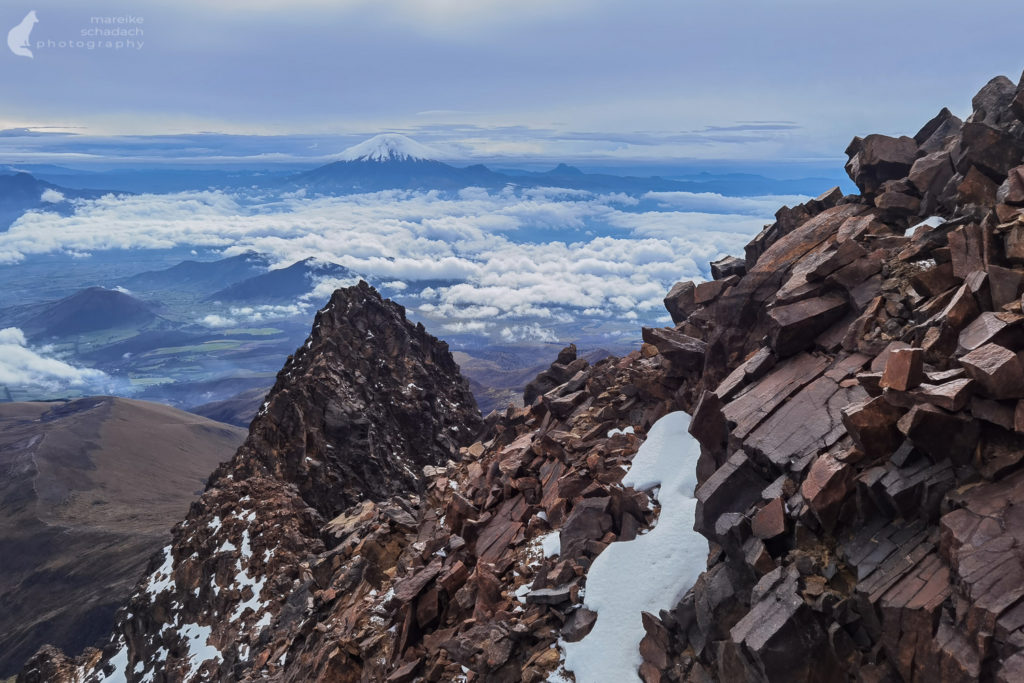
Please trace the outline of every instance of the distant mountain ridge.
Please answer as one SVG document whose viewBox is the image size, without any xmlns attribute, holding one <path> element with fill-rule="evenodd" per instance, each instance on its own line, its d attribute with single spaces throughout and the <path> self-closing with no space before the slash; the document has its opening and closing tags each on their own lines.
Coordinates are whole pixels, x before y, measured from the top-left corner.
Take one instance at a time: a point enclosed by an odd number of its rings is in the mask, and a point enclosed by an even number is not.
<svg viewBox="0 0 1024 683">
<path fill-rule="evenodd" d="M 76 190 L 63 187 L 41 180 L 26 172 L 7 167 L 0 166 L 0 232 L 4 231 L 27 211 L 34 210 L 52 211 L 64 215 L 71 213 L 72 207 L 67 200 L 85 198 L 96 198 L 106 193 L 102 190 Z"/>
<path fill-rule="evenodd" d="M 439 160 L 440 152 L 403 135 L 383 133 L 340 153 L 340 160 L 293 176 L 284 182 L 286 187 L 324 194 L 348 194 L 396 189 L 453 191 L 470 187 L 496 189 L 511 185 L 521 187 L 552 187 L 599 192 L 621 192 L 637 194 L 653 191 L 709 192 L 740 195 L 796 193 L 815 195 L 835 184 L 835 179 L 814 178 L 791 180 L 778 180 L 749 174 L 721 177 L 711 176 L 706 180 L 675 180 L 658 176 L 642 177 L 587 172 L 564 163 L 544 172 L 522 171 L 495 171 L 482 164 L 460 167 Z M 739 192 L 741 187 L 752 188 Z"/>
</svg>

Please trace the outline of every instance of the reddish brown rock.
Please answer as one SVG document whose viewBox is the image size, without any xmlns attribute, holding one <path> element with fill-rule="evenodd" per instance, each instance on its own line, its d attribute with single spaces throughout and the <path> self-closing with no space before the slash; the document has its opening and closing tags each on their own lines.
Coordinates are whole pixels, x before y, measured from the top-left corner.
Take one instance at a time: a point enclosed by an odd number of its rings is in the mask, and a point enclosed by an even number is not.
<svg viewBox="0 0 1024 683">
<path fill-rule="evenodd" d="M 842 411 L 842 420 L 856 446 L 872 460 L 888 456 L 903 440 L 896 425 L 903 412 L 886 401 L 882 396 L 845 407 Z"/>
<path fill-rule="evenodd" d="M 983 312 L 960 333 L 958 341 L 958 355 L 966 354 L 988 343 L 992 343 L 1011 348 L 1019 348 L 1024 346 L 1024 315 L 1019 314 Z"/>
<path fill-rule="evenodd" d="M 915 406 L 898 421 L 899 430 L 912 441 L 915 447 L 928 455 L 936 462 L 948 458 L 963 465 L 969 462 L 977 445 L 979 427 L 977 422 L 960 413 L 950 413 L 928 403 Z"/>
<path fill-rule="evenodd" d="M 965 408 L 970 400 L 974 387 L 974 381 L 968 378 L 958 378 L 937 385 L 933 384 L 921 384 L 912 394 L 914 399 L 921 400 L 949 411 L 956 412 Z"/>
<path fill-rule="evenodd" d="M 847 464 L 839 461 L 832 454 L 826 453 L 814 461 L 801 488 L 802 495 L 824 528 L 829 532 L 834 528 L 837 517 L 849 491 L 853 484 L 853 468 Z"/>
<path fill-rule="evenodd" d="M 757 469 L 742 452 L 736 452 L 710 477 L 697 488 L 695 495 L 698 502 L 695 524 L 695 528 L 709 538 L 713 537 L 715 524 L 719 516 L 727 512 L 742 512 L 760 498 L 760 493 L 768 482 L 762 477 Z"/>
<path fill-rule="evenodd" d="M 1020 271 L 1011 269 L 996 265 L 990 265 L 987 272 L 989 277 L 990 293 L 994 310 L 1001 310 L 1005 305 L 1019 301 L 1021 295 L 1024 291 L 1024 274 Z"/>
<path fill-rule="evenodd" d="M 957 195 L 959 203 L 966 204 L 991 205 L 995 202 L 998 185 L 991 179 L 972 165 L 964 178 L 957 187 Z"/>
<path fill-rule="evenodd" d="M 695 302 L 700 305 L 705 305 L 710 303 L 716 299 L 729 287 L 739 281 L 739 277 L 735 275 L 719 280 L 714 280 L 705 282 L 698 284 L 695 290 L 694 295 Z"/>
<path fill-rule="evenodd" d="M 985 265 L 984 254 L 984 236 L 981 226 L 975 223 L 970 223 L 956 229 L 949 233 L 948 237 L 954 277 L 962 280 L 968 277 L 971 273 L 984 270 Z"/>
<path fill-rule="evenodd" d="M 696 370 L 703 366 L 706 349 L 706 343 L 698 339 L 689 336 L 672 328 L 642 328 L 642 336 L 644 341 L 655 346 L 661 355 L 670 361 L 676 367 L 687 370 Z"/>
<path fill-rule="evenodd" d="M 977 383 L 979 391 L 986 396 L 996 399 L 1024 398 L 1024 367 L 1015 353 L 997 344 L 990 343 L 981 346 L 958 360 Z"/>
<path fill-rule="evenodd" d="M 713 280 L 719 280 L 734 276 L 742 277 L 746 272 L 746 261 L 733 256 L 727 256 L 710 263 L 710 269 Z"/>
<path fill-rule="evenodd" d="M 964 125 L 961 132 L 961 140 L 958 153 L 954 156 L 954 165 L 958 173 L 966 175 L 973 166 L 997 183 L 1001 183 L 1011 168 L 1019 165 L 1024 155 L 1024 143 L 1008 133 L 981 122 L 969 122 Z"/>
<path fill-rule="evenodd" d="M 863 139 L 857 138 L 848 146 L 847 153 L 850 158 L 845 167 L 848 174 L 864 195 L 872 196 L 878 191 L 884 181 L 905 178 L 913 165 L 917 152 L 917 145 L 913 138 L 906 137 L 894 138 L 882 135 L 870 135 Z"/>
<path fill-rule="evenodd" d="M 664 304 L 674 323 L 680 323 L 687 319 L 697 308 L 695 297 L 696 285 L 690 281 L 683 281 L 675 284 L 670 290 L 664 299 Z"/>
<path fill-rule="evenodd" d="M 779 306 L 768 311 L 772 323 L 769 335 L 771 345 L 776 354 L 781 357 L 788 357 L 812 345 L 815 338 L 843 316 L 848 305 L 845 297 L 834 295 L 826 295 L 784 306 Z"/>
<path fill-rule="evenodd" d="M 775 498 L 770 501 L 756 513 L 752 521 L 752 533 L 758 538 L 765 540 L 771 539 L 781 535 L 786 532 L 786 521 L 785 506 L 782 498 Z"/>
<path fill-rule="evenodd" d="M 897 349 L 890 352 L 887 358 L 884 372 L 879 385 L 883 388 L 890 388 L 900 391 L 906 391 L 919 385 L 924 379 L 924 350 L 919 348 L 910 348 L 908 349 Z"/>
</svg>

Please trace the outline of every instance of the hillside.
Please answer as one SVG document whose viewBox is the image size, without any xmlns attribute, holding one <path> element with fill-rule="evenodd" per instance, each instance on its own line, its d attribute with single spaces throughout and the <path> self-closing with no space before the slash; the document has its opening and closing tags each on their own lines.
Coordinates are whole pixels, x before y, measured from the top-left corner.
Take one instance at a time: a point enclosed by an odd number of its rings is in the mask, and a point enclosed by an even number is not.
<svg viewBox="0 0 1024 683">
<path fill-rule="evenodd" d="M 222 461 L 228 459 L 244 438 L 244 431 L 159 405 L 126 399 L 101 397 L 49 403 L 0 403 L 0 467 L 7 473 L 0 485 L 0 545 L 5 559 L 0 572 L 0 676 L 13 675 L 29 655 L 45 642 L 76 650 L 96 644 L 112 626 L 115 609 L 125 600 L 148 556 L 166 542 L 173 520 L 180 518 L 202 489 L 210 472 Z"/>
</svg>

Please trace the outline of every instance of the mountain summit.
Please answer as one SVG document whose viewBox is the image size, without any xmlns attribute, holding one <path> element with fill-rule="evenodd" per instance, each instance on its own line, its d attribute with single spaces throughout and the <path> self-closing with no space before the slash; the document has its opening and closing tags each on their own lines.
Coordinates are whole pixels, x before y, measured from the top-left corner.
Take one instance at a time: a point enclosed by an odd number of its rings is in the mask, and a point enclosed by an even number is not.
<svg viewBox="0 0 1024 683">
<path fill-rule="evenodd" d="M 392 133 L 378 135 L 347 149 L 339 156 L 342 161 L 361 161 L 378 162 L 401 161 L 427 161 L 436 160 L 439 152 L 404 135 Z"/>
</svg>

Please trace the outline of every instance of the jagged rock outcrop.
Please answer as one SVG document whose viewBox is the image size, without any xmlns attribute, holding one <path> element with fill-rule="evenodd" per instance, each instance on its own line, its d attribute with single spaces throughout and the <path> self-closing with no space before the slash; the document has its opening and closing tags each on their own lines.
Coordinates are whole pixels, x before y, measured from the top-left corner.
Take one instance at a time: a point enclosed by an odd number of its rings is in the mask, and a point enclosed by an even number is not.
<svg viewBox="0 0 1024 683">
<path fill-rule="evenodd" d="M 851 143 L 847 170 L 863 194 L 784 211 L 748 248 L 747 273 L 711 302 L 692 306 L 676 327 L 690 335 L 701 330 L 708 345 L 701 378 L 686 395 L 702 394 L 691 428 L 702 445 L 697 528 L 713 543 L 707 571 L 679 604 L 646 623 L 644 681 L 932 681 L 1021 680 L 1024 670 L 1024 580 L 1020 546 L 1024 525 L 1013 516 L 1024 479 L 1024 381 L 1021 285 L 1019 171 L 1024 169 L 1024 124 L 1013 105 L 1024 89 L 1001 77 L 987 84 L 973 101 L 975 112 L 963 124 L 945 109 L 914 137 L 869 136 Z M 736 515 L 751 520 L 748 533 L 761 542 L 754 551 L 736 554 L 735 524 L 721 521 Z"/>
<path fill-rule="evenodd" d="M 287 650 L 304 639 L 315 586 L 310 567 L 332 537 L 327 522 L 349 507 L 379 503 L 386 524 L 415 526 L 412 513 L 425 481 L 423 467 L 442 466 L 478 434 L 483 425 L 471 394 L 446 346 L 406 320 L 404 310 L 361 282 L 357 287 L 338 291 L 317 315 L 308 341 L 287 361 L 237 455 L 211 475 L 207 490 L 173 532 L 173 541 L 153 560 L 125 609 L 120 612 L 114 637 L 101 656 L 89 651 L 76 662 L 79 673 L 98 680 L 118 675 L 134 680 L 236 679 L 257 676 L 268 662 L 279 667 Z M 53 672 L 69 668 L 51 649 L 33 659 L 20 677 L 25 680 L 53 680 Z"/>
</svg>

